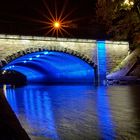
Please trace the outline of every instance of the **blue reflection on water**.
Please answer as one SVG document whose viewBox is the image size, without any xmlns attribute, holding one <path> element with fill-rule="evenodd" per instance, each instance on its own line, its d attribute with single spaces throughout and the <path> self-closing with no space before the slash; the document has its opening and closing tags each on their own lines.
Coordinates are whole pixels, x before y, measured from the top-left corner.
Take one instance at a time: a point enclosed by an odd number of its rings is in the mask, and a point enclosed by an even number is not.
<svg viewBox="0 0 140 140">
<path fill-rule="evenodd" d="M 59 139 L 63 140 L 67 139 L 68 140 L 93 140 L 97 139 L 112 140 L 115 136 L 114 128 L 113 125 L 113 121 L 111 117 L 111 113 L 108 101 L 108 97 L 105 92 L 106 89 L 102 87 L 96 88 L 92 86 L 39 86 L 27 86 L 15 89 L 11 88 L 7 88 L 7 92 L 5 94 L 10 104 L 19 118 L 21 123 L 28 133 L 32 139 L 39 138 L 42 140 L 49 138 L 53 140 L 59 140 Z"/>
<path fill-rule="evenodd" d="M 54 120 L 51 104 L 50 100 L 48 96 L 48 93 L 44 91 L 43 93 L 38 90 L 39 89 L 33 88 L 31 87 L 15 89 L 10 88 L 8 89 L 7 90 L 6 94 L 5 94 L 11 106 L 17 115 L 18 116 L 23 115 L 25 118 L 27 122 L 26 122 L 29 128 L 32 132 L 31 131 L 31 135 L 35 136 L 39 136 L 38 135 L 53 139 L 55 140 L 56 139 L 58 140 L 58 137 Z M 18 100 L 18 104 L 16 104 L 16 99 Z M 19 110 L 19 112 L 17 112 L 17 107 Z M 45 94 L 45 96 L 40 95 L 42 94 Z M 16 92 L 16 98 L 12 98 L 15 97 Z M 42 131 L 37 131 L 40 130 Z M 22 114 L 23 113 L 25 114 Z M 21 117 L 22 119 L 22 116 Z"/>
<path fill-rule="evenodd" d="M 16 99 L 16 95 L 15 90 L 11 89 L 12 88 L 7 88 L 5 94 L 6 97 L 14 112 L 18 114 L 18 107 Z"/>
<path fill-rule="evenodd" d="M 97 112 L 98 115 L 99 127 L 101 135 L 104 140 L 111 140 L 115 139 L 115 133 L 114 126 L 111 113 L 110 109 L 108 96 L 106 91 L 107 89 L 106 87 L 102 86 L 100 87 L 98 87 L 97 92 L 97 110 L 98 114 Z"/>
</svg>

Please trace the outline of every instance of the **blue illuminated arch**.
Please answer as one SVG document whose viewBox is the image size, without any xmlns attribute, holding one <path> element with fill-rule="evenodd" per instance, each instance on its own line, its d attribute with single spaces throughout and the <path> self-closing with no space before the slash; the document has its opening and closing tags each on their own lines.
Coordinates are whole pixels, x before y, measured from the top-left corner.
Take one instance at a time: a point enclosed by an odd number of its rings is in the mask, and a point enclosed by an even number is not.
<svg viewBox="0 0 140 140">
<path fill-rule="evenodd" d="M 35 83 L 39 82 L 44 83 L 93 83 L 94 81 L 94 67 L 93 63 L 90 64 L 85 62 L 85 60 L 82 60 L 82 59 L 67 53 L 63 52 L 47 50 L 45 50 L 43 51 L 30 53 L 23 56 L 18 57 L 20 58 L 15 59 L 2 68 L 2 70 L 13 70 L 19 72 L 24 75 L 26 76 L 28 84 L 29 83 Z M 89 60 L 86 61 L 90 62 Z"/>
</svg>

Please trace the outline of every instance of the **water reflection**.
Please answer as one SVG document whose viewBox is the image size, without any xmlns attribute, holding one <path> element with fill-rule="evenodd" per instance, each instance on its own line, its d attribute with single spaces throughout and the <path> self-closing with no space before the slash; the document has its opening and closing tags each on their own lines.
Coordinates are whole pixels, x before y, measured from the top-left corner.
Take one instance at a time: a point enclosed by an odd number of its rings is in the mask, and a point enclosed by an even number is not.
<svg viewBox="0 0 140 140">
<path fill-rule="evenodd" d="M 108 90 L 106 90 L 107 88 L 103 86 L 102 87 L 98 87 L 97 92 L 97 110 L 99 125 L 98 123 L 100 130 L 98 131 L 100 131 L 102 138 L 102 139 L 107 140 L 111 140 L 115 139 L 115 133 L 114 126 L 112 118 L 112 114 L 111 114 L 109 102 L 108 95 L 106 91 Z"/>
<path fill-rule="evenodd" d="M 22 88 L 16 89 L 9 88 L 11 89 L 7 89 L 6 96 L 9 102 L 13 109 L 16 113 L 19 118 L 22 122 L 26 130 L 26 126 L 29 133 L 31 135 L 44 138 L 43 137 L 54 139 L 58 139 L 58 137 L 55 125 L 54 118 L 51 105 L 51 102 L 47 92 L 46 91 L 40 92 L 40 90 L 39 89 L 35 87 L 35 88 L 31 86 Z M 19 109 L 19 113 L 18 114 L 17 108 Z M 17 102 L 18 104 L 15 103 Z"/>
<path fill-rule="evenodd" d="M 49 140 L 47 139 L 56 140 L 101 140 L 130 139 L 130 140 L 134 139 L 139 140 L 139 130 L 140 130 L 137 126 L 140 121 L 140 117 L 136 119 L 135 113 L 134 112 L 137 106 L 133 102 L 134 95 L 132 95 L 131 89 L 127 87 L 104 87 L 82 86 L 26 86 L 19 88 L 7 88 L 5 94 L 9 102 L 13 109 L 16 113 L 20 121 L 30 136 L 34 140 Z"/>
<path fill-rule="evenodd" d="M 139 130 L 140 132 L 140 93 L 139 86 L 134 86 L 130 88 L 132 94 L 133 93 L 132 95 L 131 93 L 131 99 L 133 100 L 132 105 L 133 103 L 133 110 L 134 114 L 133 112 L 133 118 L 132 116 L 133 119 L 131 121 L 133 120 L 135 127 L 136 128 L 132 131 L 136 133 L 134 133 L 133 133 L 136 137 L 140 139 L 140 135 Z M 137 133 L 135 132 L 139 132 Z"/>
</svg>

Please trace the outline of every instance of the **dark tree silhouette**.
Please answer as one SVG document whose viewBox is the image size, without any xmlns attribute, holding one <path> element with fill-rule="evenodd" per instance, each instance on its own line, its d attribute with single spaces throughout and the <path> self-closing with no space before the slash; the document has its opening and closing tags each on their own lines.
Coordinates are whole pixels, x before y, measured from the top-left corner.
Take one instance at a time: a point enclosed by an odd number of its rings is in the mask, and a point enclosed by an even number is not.
<svg viewBox="0 0 140 140">
<path fill-rule="evenodd" d="M 96 9 L 96 19 L 99 24 L 105 28 L 106 34 L 110 39 L 115 40 L 120 40 L 120 41 L 124 40 L 129 41 L 130 45 L 130 48 L 133 49 L 138 46 L 140 45 L 140 1 L 138 0 L 97 0 Z"/>
</svg>

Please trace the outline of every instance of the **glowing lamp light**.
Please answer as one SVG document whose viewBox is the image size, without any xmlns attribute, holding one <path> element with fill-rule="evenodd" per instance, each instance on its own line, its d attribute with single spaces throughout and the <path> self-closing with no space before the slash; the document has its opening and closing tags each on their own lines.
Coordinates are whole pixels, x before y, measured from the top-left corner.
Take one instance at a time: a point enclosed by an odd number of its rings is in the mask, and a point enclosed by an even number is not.
<svg viewBox="0 0 140 140">
<path fill-rule="evenodd" d="M 51 10 L 48 5 L 48 1 L 46 0 L 42 0 L 44 8 L 48 11 L 46 13 L 45 11 L 41 12 L 41 14 L 42 18 L 40 19 L 31 19 L 33 18 L 29 19 L 34 22 L 36 22 L 43 25 L 40 30 L 45 29 L 46 31 L 45 35 L 49 35 L 49 37 L 51 32 L 52 36 L 58 37 L 59 36 L 63 37 L 64 35 L 64 33 L 70 36 L 72 35 L 65 29 L 68 28 L 76 28 L 76 25 L 72 23 L 80 19 L 72 19 L 70 20 L 68 19 L 69 17 L 74 11 L 73 9 L 66 14 L 65 15 L 66 9 L 67 1 L 64 2 L 62 6 L 62 9 L 60 10 L 57 9 L 57 4 L 56 0 L 54 4 L 53 13 Z M 29 43 L 24 41 L 23 44 L 27 43 Z"/>
<path fill-rule="evenodd" d="M 124 3 L 124 5 L 131 6 L 135 5 L 134 4 L 134 2 L 129 0 L 125 0 Z"/>
<path fill-rule="evenodd" d="M 60 22 L 58 21 L 54 21 L 53 26 L 55 29 L 59 29 L 61 26 Z"/>
<path fill-rule="evenodd" d="M 133 3 L 131 0 L 130 5 L 134 5 L 134 1 Z"/>
</svg>

